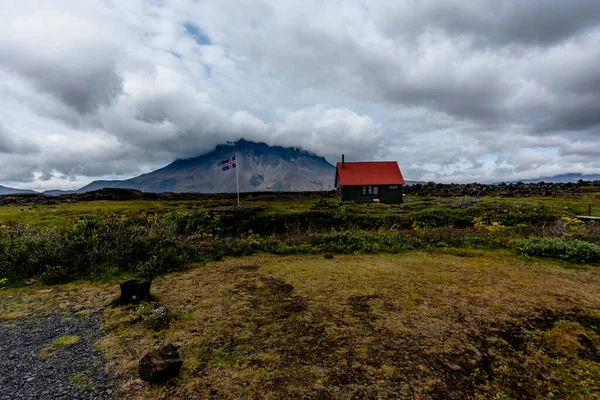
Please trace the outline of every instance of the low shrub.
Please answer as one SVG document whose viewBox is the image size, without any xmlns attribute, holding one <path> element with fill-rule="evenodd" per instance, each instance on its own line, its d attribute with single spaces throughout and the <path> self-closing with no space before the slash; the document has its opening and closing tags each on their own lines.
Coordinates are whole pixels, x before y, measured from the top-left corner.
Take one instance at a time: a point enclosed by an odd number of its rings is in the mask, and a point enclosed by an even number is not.
<svg viewBox="0 0 600 400">
<path fill-rule="evenodd" d="M 158 274 L 181 269 L 197 256 L 197 250 L 193 241 L 177 233 L 177 227 L 166 218 L 154 221 L 101 217 L 88 217 L 63 226 L 43 229 L 20 225 L 15 225 L 0 231 L 0 276 L 6 277 L 12 285 L 31 277 L 38 277 L 45 283 L 51 284 L 62 283 L 82 278 L 103 279 L 125 273 L 135 273 L 145 276 L 154 276 Z"/>
<path fill-rule="evenodd" d="M 516 244 L 518 252 L 530 256 L 552 258 L 583 263 L 600 263 L 600 246 L 586 241 L 575 239 L 570 239 L 555 237 L 532 237 L 518 240 Z"/>
</svg>

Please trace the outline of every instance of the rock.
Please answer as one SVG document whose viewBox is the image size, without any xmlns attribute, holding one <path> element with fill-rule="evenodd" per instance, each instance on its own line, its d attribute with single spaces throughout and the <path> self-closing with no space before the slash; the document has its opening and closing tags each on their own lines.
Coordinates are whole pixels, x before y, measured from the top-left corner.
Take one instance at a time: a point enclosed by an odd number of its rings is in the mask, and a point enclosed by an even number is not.
<svg viewBox="0 0 600 400">
<path fill-rule="evenodd" d="M 330 253 L 326 253 L 324 256 L 325 259 L 333 259 L 334 257 L 334 255 Z"/>
<path fill-rule="evenodd" d="M 170 323 L 169 314 L 167 308 L 163 305 L 159 303 L 154 303 L 152 307 L 151 314 L 151 324 L 153 329 L 157 331 L 168 328 Z"/>
<path fill-rule="evenodd" d="M 159 349 L 151 351 L 144 356 L 140 361 L 138 370 L 141 378 L 146 381 L 153 383 L 167 380 L 177 376 L 182 366 L 183 362 L 180 357 L 177 347 L 172 344 L 169 344 Z"/>
<path fill-rule="evenodd" d="M 124 281 L 120 283 L 121 294 L 120 301 L 122 303 L 128 303 L 132 302 L 150 298 L 151 279 L 130 279 Z"/>
</svg>

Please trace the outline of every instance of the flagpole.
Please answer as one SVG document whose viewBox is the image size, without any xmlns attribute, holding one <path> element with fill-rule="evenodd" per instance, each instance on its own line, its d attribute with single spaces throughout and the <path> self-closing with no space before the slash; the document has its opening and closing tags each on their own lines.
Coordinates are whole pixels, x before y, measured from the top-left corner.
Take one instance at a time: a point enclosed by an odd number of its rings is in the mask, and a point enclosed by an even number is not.
<svg viewBox="0 0 600 400">
<path fill-rule="evenodd" d="M 236 177 L 237 195 L 237 204 L 239 208 L 240 203 L 239 190 L 239 176 L 238 178 L 239 161 L 237 155 L 237 153 L 235 153 L 236 163 Z"/>
</svg>

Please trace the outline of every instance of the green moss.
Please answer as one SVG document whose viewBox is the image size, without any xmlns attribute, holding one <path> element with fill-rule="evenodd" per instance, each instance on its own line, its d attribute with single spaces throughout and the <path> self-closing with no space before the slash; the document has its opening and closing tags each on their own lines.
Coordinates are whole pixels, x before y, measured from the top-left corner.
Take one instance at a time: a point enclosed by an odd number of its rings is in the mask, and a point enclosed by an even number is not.
<svg viewBox="0 0 600 400">
<path fill-rule="evenodd" d="M 243 357 L 235 352 L 231 352 L 223 348 L 218 348 L 213 352 L 212 357 L 209 363 L 210 366 L 221 365 L 226 365 L 237 364 L 242 361 Z"/>
<path fill-rule="evenodd" d="M 69 347 L 76 344 L 80 341 L 80 337 L 78 336 L 69 335 L 67 336 L 63 336 L 55 340 L 52 344 L 53 347 L 58 348 L 64 348 Z"/>
<path fill-rule="evenodd" d="M 49 345 L 42 348 L 39 353 L 39 356 L 43 358 L 51 356 L 57 351 L 77 344 L 80 340 L 79 336 L 68 335 L 60 337 L 55 340 Z"/>
<path fill-rule="evenodd" d="M 69 380 L 77 386 L 80 390 L 87 391 L 91 391 L 95 389 L 94 380 L 89 376 L 89 372 L 80 372 L 70 376 Z"/>
</svg>

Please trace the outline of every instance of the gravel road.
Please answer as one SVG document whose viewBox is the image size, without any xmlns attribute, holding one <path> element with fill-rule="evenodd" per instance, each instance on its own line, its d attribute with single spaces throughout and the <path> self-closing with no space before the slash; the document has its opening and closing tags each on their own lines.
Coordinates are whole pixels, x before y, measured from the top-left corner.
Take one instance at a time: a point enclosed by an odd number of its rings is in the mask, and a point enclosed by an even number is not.
<svg viewBox="0 0 600 400">
<path fill-rule="evenodd" d="M 113 377 L 105 371 L 105 364 L 100 351 L 94 348 L 94 344 L 101 334 L 101 313 L 75 314 L 68 312 L 41 314 L 33 314 L 9 320 L 0 320 L 0 400 L 37 399 L 107 399 L 115 397 L 113 393 L 115 385 Z M 79 336 L 79 342 L 63 348 L 53 345 L 54 341 L 63 336 Z"/>
</svg>

